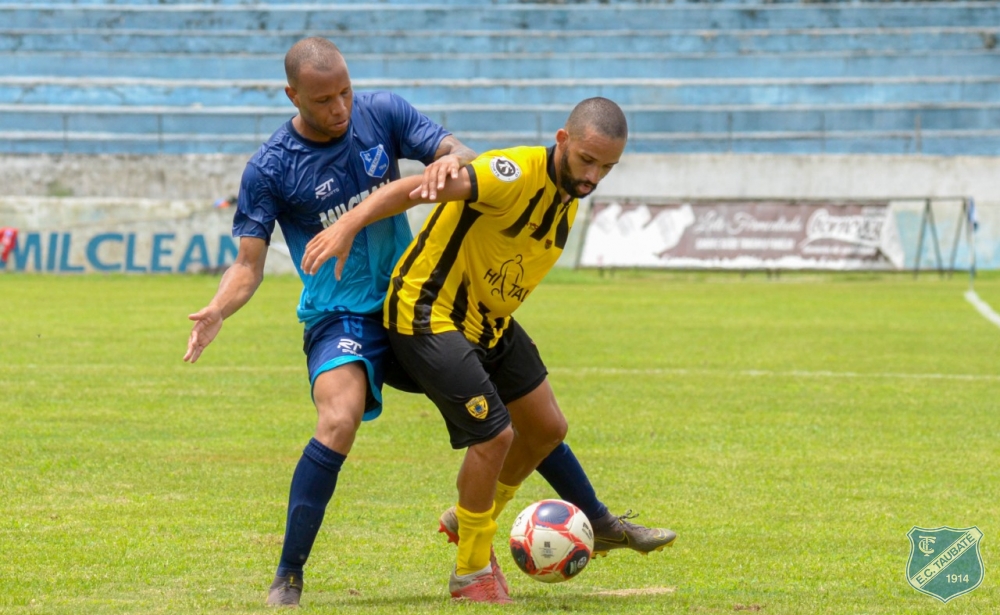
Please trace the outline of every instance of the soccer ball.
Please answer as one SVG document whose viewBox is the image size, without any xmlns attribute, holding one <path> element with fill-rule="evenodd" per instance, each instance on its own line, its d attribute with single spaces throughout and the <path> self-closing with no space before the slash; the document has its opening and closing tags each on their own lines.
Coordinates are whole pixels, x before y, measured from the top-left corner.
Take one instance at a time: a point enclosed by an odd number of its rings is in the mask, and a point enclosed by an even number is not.
<svg viewBox="0 0 1000 615">
<path fill-rule="evenodd" d="M 521 570 L 535 580 L 550 583 L 566 581 L 581 572 L 592 558 L 593 544 L 593 530 L 590 522 L 579 508 L 566 501 L 550 499 L 536 502 L 527 507 L 516 517 L 511 532 L 509 545 L 514 561 Z"/>
</svg>

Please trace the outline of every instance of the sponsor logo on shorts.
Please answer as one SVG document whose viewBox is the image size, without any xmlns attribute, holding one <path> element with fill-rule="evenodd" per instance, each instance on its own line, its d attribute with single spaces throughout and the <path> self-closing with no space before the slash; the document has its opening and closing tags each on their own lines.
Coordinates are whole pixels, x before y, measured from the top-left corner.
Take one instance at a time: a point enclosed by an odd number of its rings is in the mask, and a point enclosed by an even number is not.
<svg viewBox="0 0 1000 615">
<path fill-rule="evenodd" d="M 465 402 L 466 408 L 473 417 L 480 420 L 485 419 L 488 413 L 488 403 L 484 396 L 477 396 Z"/>
<path fill-rule="evenodd" d="M 521 170 L 518 165 L 511 160 L 503 156 L 499 156 L 492 159 L 490 163 L 491 170 L 498 179 L 505 182 L 512 182 L 518 179 L 521 175 Z"/>
<path fill-rule="evenodd" d="M 360 351 L 363 345 L 353 340 L 345 339 L 341 339 L 337 346 L 343 353 L 350 354 L 357 356 L 361 356 Z"/>
</svg>

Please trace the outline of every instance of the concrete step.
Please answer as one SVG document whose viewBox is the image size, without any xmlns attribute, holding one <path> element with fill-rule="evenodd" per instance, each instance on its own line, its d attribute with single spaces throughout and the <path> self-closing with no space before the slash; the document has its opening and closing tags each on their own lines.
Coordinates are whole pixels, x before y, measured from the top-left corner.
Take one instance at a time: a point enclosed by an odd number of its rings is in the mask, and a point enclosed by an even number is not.
<svg viewBox="0 0 1000 615">
<path fill-rule="evenodd" d="M 805 132 L 782 131 L 766 133 L 649 133 L 632 136 L 626 149 L 626 153 L 759 153 L 792 154 L 830 153 L 843 154 L 921 154 L 951 156 L 996 156 L 1000 149 L 1000 131 L 871 131 Z M 157 140 L 145 135 L 114 133 L 89 133 L 0 130 L 0 153 L 17 154 L 104 154 L 115 153 L 140 154 L 230 154 L 251 155 L 261 143 L 255 134 L 209 134 L 199 133 L 164 135 Z M 495 132 L 463 134 L 463 141 L 479 151 L 525 144 L 551 144 L 551 138 L 539 139 L 533 133 Z"/>
<path fill-rule="evenodd" d="M 907 54 L 892 52 L 873 53 L 853 52 L 732 54 L 622 53 L 617 52 L 529 54 L 359 54 L 349 57 L 350 72 L 355 79 L 406 78 L 490 79 L 601 78 L 691 79 L 696 78 L 819 78 L 941 76 L 1000 76 L 1000 53 L 999 49 L 991 51 L 926 51 Z M 182 79 L 284 79 L 283 54 L 197 54 L 61 52 L 0 52 L 0 71 L 9 76 L 114 77 Z"/>
<path fill-rule="evenodd" d="M 754 5 L 730 4 L 666 5 L 638 3 L 622 4 L 503 4 L 480 10 L 462 10 L 450 4 L 400 5 L 390 8 L 376 4 L 200 5 L 75 5 L 36 3 L 0 3 L 0 21 L 6 29 L 44 28 L 207 29 L 279 32 L 356 31 L 393 33 L 416 30 L 447 32 L 451 30 L 605 30 L 612 29 L 667 30 L 715 29 L 744 30 L 792 28 L 898 28 L 935 26 L 968 27 L 994 26 L 1000 23 L 1000 5 L 994 2 L 920 3 L 897 3 L 814 4 L 810 3 Z"/>
<path fill-rule="evenodd" d="M 479 6 L 491 7 L 499 5 L 552 4 L 551 0 L 431 0 L 364 0 L 360 3 L 355 0 L 326 0 L 325 4 L 367 4 L 385 7 L 414 4 L 419 5 L 433 4 L 440 5 Z M 46 0 L 45 4 L 58 6 L 89 5 L 127 6 L 158 5 L 191 5 L 196 0 Z M 265 5 L 276 6 L 301 4 L 304 0 L 201 0 L 205 4 L 228 6 L 242 6 Z M 778 3 L 797 4 L 803 0 L 686 0 L 689 4 L 708 3 L 717 4 L 766 5 Z M 632 4 L 640 1 L 645 4 L 671 5 L 676 0 L 568 0 L 561 3 L 606 5 L 610 4 Z M 824 0 L 831 3 L 841 2 L 846 3 L 858 2 L 859 0 Z M 860 0 L 863 1 L 883 1 L 881 0 Z M 924 0 L 930 2 L 935 0 Z"/>
<path fill-rule="evenodd" d="M 335 42 L 352 61 L 360 54 L 594 53 L 603 50 L 628 51 L 634 53 L 702 53 L 709 54 L 861 51 L 871 53 L 882 51 L 928 53 L 932 52 L 996 50 L 1000 34 L 1000 24 L 981 24 L 973 27 L 856 28 L 748 30 L 733 31 L 720 29 L 660 31 L 646 29 L 589 31 L 581 30 L 529 30 L 453 31 L 443 38 L 438 31 L 401 31 L 389 36 L 372 36 L 371 32 L 309 31 L 309 35 L 326 36 Z M 188 54 L 283 54 L 306 34 L 299 32 L 266 32 L 238 30 L 192 30 L 126 29 L 115 27 L 93 29 L 64 27 L 58 28 L 0 29 L 0 51 L 32 52 L 153 53 Z"/>
<path fill-rule="evenodd" d="M 1000 100 L 1000 77 L 894 77 L 890 78 L 728 79 L 461 79 L 356 79 L 354 85 L 357 90 L 392 90 L 418 106 L 437 104 L 463 105 L 478 104 L 518 105 L 572 104 L 590 96 L 605 96 L 623 105 L 789 105 L 922 103 L 939 104 Z M 0 77 L 0 104 L 69 104 L 125 106 L 138 105 L 195 106 L 270 106 L 286 104 L 283 80 L 187 80 L 110 78 Z"/>
<path fill-rule="evenodd" d="M 633 137 L 649 133 L 719 133 L 859 131 L 990 130 L 1000 127 L 1000 102 L 957 105 L 803 106 L 624 107 Z M 233 107 L 205 108 L 138 107 L 0 104 L 0 131 L 28 130 L 50 132 L 145 134 L 155 139 L 162 134 L 228 133 L 253 135 L 260 142 L 296 112 L 291 105 L 272 107 L 248 108 Z M 431 118 L 458 135 L 495 131 L 500 127 L 545 138 L 563 126 L 572 106 L 452 106 L 432 105 L 420 108 Z"/>
</svg>

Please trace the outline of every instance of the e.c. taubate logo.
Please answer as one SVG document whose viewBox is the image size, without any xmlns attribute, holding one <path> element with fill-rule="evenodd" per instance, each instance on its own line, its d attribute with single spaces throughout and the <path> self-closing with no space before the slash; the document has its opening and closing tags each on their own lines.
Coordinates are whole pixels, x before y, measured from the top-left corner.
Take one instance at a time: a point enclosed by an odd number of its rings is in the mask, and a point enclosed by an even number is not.
<svg viewBox="0 0 1000 615">
<path fill-rule="evenodd" d="M 953 598 L 976 589 L 984 579 L 984 568 L 979 548 L 983 533 L 975 526 L 962 529 L 948 527 L 924 528 L 914 526 L 907 534 L 910 544 L 910 553 L 906 571 L 907 581 L 917 591 L 930 595 L 945 603 Z"/>
</svg>

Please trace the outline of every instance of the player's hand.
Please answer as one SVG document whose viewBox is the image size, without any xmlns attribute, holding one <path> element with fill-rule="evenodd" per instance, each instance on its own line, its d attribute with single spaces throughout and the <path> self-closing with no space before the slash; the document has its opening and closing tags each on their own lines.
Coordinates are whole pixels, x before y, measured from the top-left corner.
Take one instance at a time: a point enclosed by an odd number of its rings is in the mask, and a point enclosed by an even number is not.
<svg viewBox="0 0 1000 615">
<path fill-rule="evenodd" d="M 447 178 L 457 179 L 462 166 L 459 157 L 453 154 L 448 154 L 436 160 L 425 168 L 421 185 L 419 189 L 419 198 L 433 200 L 437 199 L 437 192 L 444 188 Z M 411 194 L 411 198 L 417 198 L 418 194 L 416 189 Z"/>
<path fill-rule="evenodd" d="M 335 273 L 336 279 L 340 281 L 344 265 L 348 257 L 357 232 L 339 220 L 313 237 L 306 246 L 301 263 L 302 270 L 305 274 L 314 275 L 326 261 L 332 258 L 336 258 Z"/>
<path fill-rule="evenodd" d="M 221 310 L 210 306 L 188 316 L 195 324 L 189 336 L 187 351 L 182 360 L 192 363 L 196 362 L 204 350 L 215 338 L 221 329 L 223 322 L 223 316 Z"/>
</svg>

